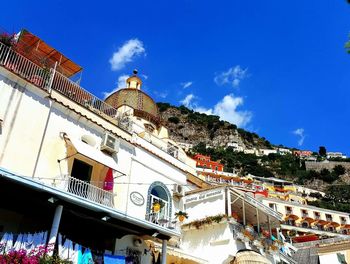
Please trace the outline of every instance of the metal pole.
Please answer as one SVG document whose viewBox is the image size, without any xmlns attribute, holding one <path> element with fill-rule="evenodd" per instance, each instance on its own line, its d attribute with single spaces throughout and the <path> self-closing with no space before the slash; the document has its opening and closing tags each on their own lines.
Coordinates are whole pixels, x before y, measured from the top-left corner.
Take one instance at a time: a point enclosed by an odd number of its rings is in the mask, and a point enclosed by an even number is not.
<svg viewBox="0 0 350 264">
<path fill-rule="evenodd" d="M 246 199 L 242 198 L 242 203 L 243 217 L 243 224 L 246 225 L 246 219 L 245 204 L 245 200 Z"/>
<path fill-rule="evenodd" d="M 272 232 L 271 228 L 270 219 L 269 215 L 267 216 L 268 220 L 268 226 L 270 237 L 271 239 L 272 237 Z"/>
<path fill-rule="evenodd" d="M 63 209 L 63 207 L 62 205 L 58 205 L 56 208 L 52 225 L 49 238 L 48 246 L 49 250 L 48 253 L 51 257 L 52 256 L 54 247 L 56 242 L 57 238 L 58 231 L 61 218 Z"/>
<path fill-rule="evenodd" d="M 167 242 L 166 240 L 162 240 L 162 259 L 161 264 L 166 264 L 167 250 Z"/>
<path fill-rule="evenodd" d="M 259 216 L 259 212 L 258 208 L 256 208 L 257 222 L 258 235 L 259 233 L 260 235 L 260 225 Z"/>
</svg>

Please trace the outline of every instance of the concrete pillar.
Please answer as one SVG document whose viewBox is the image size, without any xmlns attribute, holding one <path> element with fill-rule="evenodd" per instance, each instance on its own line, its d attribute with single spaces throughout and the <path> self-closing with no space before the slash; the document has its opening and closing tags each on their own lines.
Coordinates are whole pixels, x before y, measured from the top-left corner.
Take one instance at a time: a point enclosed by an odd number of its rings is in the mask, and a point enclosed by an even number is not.
<svg viewBox="0 0 350 264">
<path fill-rule="evenodd" d="M 50 255 L 50 257 L 53 253 L 53 249 L 56 242 L 61 218 L 63 209 L 63 207 L 62 205 L 58 205 L 56 208 L 52 225 L 49 237 L 48 248 L 49 250 L 48 255 Z"/>
<path fill-rule="evenodd" d="M 167 240 L 162 240 L 162 259 L 161 264 L 166 264 L 167 252 Z"/>
</svg>

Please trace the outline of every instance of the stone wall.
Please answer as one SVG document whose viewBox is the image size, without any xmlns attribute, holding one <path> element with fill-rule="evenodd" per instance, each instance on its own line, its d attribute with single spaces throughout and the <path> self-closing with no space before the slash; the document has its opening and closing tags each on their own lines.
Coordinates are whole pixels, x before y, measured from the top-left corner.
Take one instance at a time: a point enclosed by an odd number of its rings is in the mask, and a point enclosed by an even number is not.
<svg viewBox="0 0 350 264">
<path fill-rule="evenodd" d="M 323 169 L 327 169 L 331 171 L 335 166 L 340 165 L 344 167 L 349 174 L 350 170 L 350 162 L 338 162 L 334 161 L 324 162 L 313 162 L 307 161 L 305 162 L 306 170 L 311 170 L 320 171 Z"/>
</svg>

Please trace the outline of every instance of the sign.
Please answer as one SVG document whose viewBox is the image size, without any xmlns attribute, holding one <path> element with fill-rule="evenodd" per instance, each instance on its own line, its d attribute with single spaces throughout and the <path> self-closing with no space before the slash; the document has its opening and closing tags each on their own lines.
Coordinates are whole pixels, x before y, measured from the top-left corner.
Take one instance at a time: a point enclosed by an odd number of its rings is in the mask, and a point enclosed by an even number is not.
<svg viewBox="0 0 350 264">
<path fill-rule="evenodd" d="M 209 198 L 217 196 L 222 195 L 223 191 L 221 190 L 217 190 L 209 192 L 203 194 L 202 192 L 201 194 L 194 196 L 190 197 L 185 200 L 185 203 L 195 202 L 203 200 Z"/>
<path fill-rule="evenodd" d="M 134 204 L 138 206 L 142 206 L 144 204 L 145 200 L 141 193 L 134 191 L 136 192 L 131 192 L 130 195 L 130 199 Z"/>
</svg>

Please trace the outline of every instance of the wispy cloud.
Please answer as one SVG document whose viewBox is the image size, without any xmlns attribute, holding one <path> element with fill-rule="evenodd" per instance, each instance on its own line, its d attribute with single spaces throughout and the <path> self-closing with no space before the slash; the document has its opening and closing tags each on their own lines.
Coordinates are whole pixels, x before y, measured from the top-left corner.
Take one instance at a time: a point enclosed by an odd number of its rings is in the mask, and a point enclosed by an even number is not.
<svg viewBox="0 0 350 264">
<path fill-rule="evenodd" d="M 302 146 L 304 142 L 306 136 L 305 136 L 304 132 L 304 128 L 299 128 L 295 130 L 294 129 L 293 134 L 299 137 L 298 144 L 298 146 Z"/>
<path fill-rule="evenodd" d="M 158 97 L 163 99 L 167 97 L 168 95 L 168 91 L 164 91 L 160 92 L 155 90 L 152 92 Z"/>
<path fill-rule="evenodd" d="M 114 52 L 112 56 L 109 61 L 111 65 L 111 69 L 114 71 L 122 69 L 126 64 L 126 63 L 130 62 L 136 57 L 140 55 L 145 53 L 145 49 L 143 45 L 142 41 L 141 41 L 137 39 L 131 39 L 127 41 L 120 47 L 119 47 L 118 51 Z"/>
<path fill-rule="evenodd" d="M 193 108 L 192 103 L 192 102 L 195 98 L 194 94 L 188 94 L 184 99 L 180 101 L 181 104 L 189 108 Z"/>
<path fill-rule="evenodd" d="M 130 76 L 123 74 L 118 77 L 117 86 L 116 88 L 109 92 L 103 92 L 104 99 L 105 98 L 106 98 L 118 90 L 123 89 L 121 88 L 126 88 L 126 79 Z"/>
<path fill-rule="evenodd" d="M 218 115 L 221 119 L 235 124 L 240 127 L 244 127 L 251 121 L 253 114 L 249 111 L 244 111 L 237 109 L 244 105 L 244 99 L 241 97 L 236 97 L 232 94 L 229 94 L 223 97 L 219 102 L 215 104 L 215 106 L 211 108 L 207 108 L 199 105 L 194 101 L 197 97 L 193 94 L 189 94 L 180 102 L 187 107 L 192 109 L 197 112 L 204 113 L 210 115 Z"/>
<path fill-rule="evenodd" d="M 230 68 L 226 71 L 220 73 L 215 76 L 214 80 L 217 85 L 223 85 L 228 84 L 233 86 L 234 87 L 238 87 L 240 84 L 241 80 L 242 80 L 248 77 L 248 70 L 247 68 L 243 69 L 240 65 L 236 65 L 236 66 Z"/>
<path fill-rule="evenodd" d="M 183 88 L 184 89 L 185 89 L 191 86 L 193 83 L 192 81 L 187 81 L 189 82 L 185 82 L 181 83 L 181 85 Z"/>
</svg>

